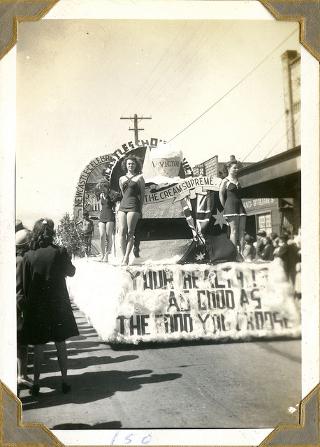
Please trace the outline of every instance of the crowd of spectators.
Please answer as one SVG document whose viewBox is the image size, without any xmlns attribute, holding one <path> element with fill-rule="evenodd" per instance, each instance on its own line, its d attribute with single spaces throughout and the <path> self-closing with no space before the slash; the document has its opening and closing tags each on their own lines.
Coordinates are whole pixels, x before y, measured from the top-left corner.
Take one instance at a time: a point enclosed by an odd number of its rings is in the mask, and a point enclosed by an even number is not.
<svg viewBox="0 0 320 447">
<path fill-rule="evenodd" d="M 253 262 L 272 261 L 276 258 L 282 262 L 284 270 L 288 280 L 295 285 L 296 274 L 300 273 L 301 251 L 301 240 L 300 229 L 296 236 L 293 236 L 289 231 L 283 232 L 280 236 L 275 233 L 271 233 L 269 237 L 263 229 L 257 232 L 256 242 L 251 235 L 247 234 L 245 236 L 245 244 L 243 252 L 243 257 L 245 261 Z"/>
</svg>

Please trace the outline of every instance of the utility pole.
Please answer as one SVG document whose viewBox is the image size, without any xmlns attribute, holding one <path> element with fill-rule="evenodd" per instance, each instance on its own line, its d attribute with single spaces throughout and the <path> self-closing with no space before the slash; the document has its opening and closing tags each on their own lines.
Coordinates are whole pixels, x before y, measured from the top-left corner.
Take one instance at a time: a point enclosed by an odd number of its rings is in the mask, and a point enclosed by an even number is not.
<svg viewBox="0 0 320 447">
<path fill-rule="evenodd" d="M 120 117 L 120 119 L 126 119 L 133 120 L 134 126 L 135 127 L 131 128 L 129 126 L 129 130 L 133 130 L 134 131 L 135 141 L 135 145 L 138 146 L 138 139 L 139 141 L 138 135 L 138 131 L 141 131 L 145 129 L 141 128 L 138 128 L 138 120 L 148 119 L 152 119 L 152 117 L 138 117 L 135 113 L 133 117 Z"/>
</svg>

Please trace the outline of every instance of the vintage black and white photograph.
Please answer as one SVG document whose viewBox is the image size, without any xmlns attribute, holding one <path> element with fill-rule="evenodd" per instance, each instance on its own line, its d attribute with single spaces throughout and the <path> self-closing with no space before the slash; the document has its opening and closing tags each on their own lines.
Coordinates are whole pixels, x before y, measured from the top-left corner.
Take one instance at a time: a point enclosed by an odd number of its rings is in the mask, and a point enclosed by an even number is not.
<svg viewBox="0 0 320 447">
<path fill-rule="evenodd" d="M 17 78 L 16 222 L 17 314 L 17 385 L 25 422 L 41 422 L 53 430 L 117 430 L 113 443 L 130 443 L 121 438 L 121 429 L 222 429 L 269 428 L 281 423 L 298 423 L 298 405 L 302 397 L 301 382 L 301 234 L 301 155 L 300 108 L 301 50 L 298 23 L 271 20 L 149 19 L 45 20 L 19 23 L 16 52 Z M 134 443 L 152 443 L 151 437 Z"/>
</svg>

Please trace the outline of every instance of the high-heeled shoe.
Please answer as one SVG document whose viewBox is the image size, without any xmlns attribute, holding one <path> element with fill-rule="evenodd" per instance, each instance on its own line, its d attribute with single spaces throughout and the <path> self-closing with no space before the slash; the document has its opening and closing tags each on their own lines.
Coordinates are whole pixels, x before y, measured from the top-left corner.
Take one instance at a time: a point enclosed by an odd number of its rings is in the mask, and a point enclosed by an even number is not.
<svg viewBox="0 0 320 447">
<path fill-rule="evenodd" d="M 33 385 L 33 381 L 27 376 L 19 376 L 17 380 L 18 386 L 23 387 L 21 386 L 31 389 Z"/>
<path fill-rule="evenodd" d="M 69 393 L 71 390 L 71 385 L 67 384 L 68 383 L 63 382 L 61 386 L 62 393 L 65 394 Z"/>
<path fill-rule="evenodd" d="M 35 397 L 37 397 L 39 395 L 40 387 L 38 384 L 33 384 L 33 385 L 30 390 L 30 394 Z"/>
</svg>

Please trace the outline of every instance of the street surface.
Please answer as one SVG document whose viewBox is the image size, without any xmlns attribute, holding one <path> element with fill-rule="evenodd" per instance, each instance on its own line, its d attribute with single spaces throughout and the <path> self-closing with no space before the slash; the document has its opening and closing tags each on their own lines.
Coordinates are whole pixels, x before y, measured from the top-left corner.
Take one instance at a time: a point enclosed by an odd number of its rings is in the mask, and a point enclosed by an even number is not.
<svg viewBox="0 0 320 447">
<path fill-rule="evenodd" d="M 298 411 L 294 411 L 301 398 L 301 364 L 299 340 L 216 344 L 183 343 L 179 345 L 163 344 L 136 347 L 126 346 L 117 349 L 101 342 L 97 334 L 81 312 L 75 308 L 75 314 L 81 335 L 68 341 L 71 392 L 65 395 L 60 392 L 60 380 L 54 345 L 47 344 L 41 379 L 41 394 L 37 398 L 30 396 L 28 390 L 22 390 L 20 395 L 23 405 L 23 422 L 42 422 L 52 429 L 185 428 L 255 428 L 272 427 L 281 422 L 298 423 Z"/>
</svg>

